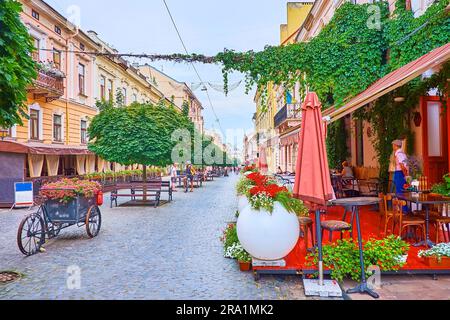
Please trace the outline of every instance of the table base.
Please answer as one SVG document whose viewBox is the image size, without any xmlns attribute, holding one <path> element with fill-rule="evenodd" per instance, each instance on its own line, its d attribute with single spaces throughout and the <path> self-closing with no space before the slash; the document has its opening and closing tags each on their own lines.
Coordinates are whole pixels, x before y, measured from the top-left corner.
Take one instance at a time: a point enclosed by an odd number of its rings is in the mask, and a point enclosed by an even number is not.
<svg viewBox="0 0 450 320">
<path fill-rule="evenodd" d="M 367 286 L 367 283 L 363 283 L 359 285 L 352 289 L 347 290 L 346 293 L 348 294 L 352 294 L 359 293 L 364 294 L 364 293 L 369 295 L 375 299 L 379 299 L 379 295 L 374 291 Z"/>
<path fill-rule="evenodd" d="M 415 247 L 419 247 L 424 246 L 431 248 L 435 246 L 436 244 L 430 240 L 427 239 L 426 241 L 422 241 L 412 245 Z"/>
</svg>

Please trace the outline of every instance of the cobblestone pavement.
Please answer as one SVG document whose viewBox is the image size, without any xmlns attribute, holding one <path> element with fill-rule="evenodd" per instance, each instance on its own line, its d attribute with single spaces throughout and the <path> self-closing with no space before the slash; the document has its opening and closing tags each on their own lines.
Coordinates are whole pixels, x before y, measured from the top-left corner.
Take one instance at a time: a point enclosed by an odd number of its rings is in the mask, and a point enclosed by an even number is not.
<svg viewBox="0 0 450 320">
<path fill-rule="evenodd" d="M 101 233 L 96 239 L 88 239 L 83 228 L 72 227 L 62 231 L 59 237 L 46 244 L 46 252 L 27 258 L 23 257 L 16 246 L 16 232 L 21 219 L 28 213 L 23 210 L 11 212 L 0 210 L 0 270 L 14 270 L 24 274 L 24 278 L 11 284 L 0 286 L 0 299 L 192 299 L 196 300 L 211 299 L 305 299 L 301 277 L 264 277 L 256 284 L 252 274 L 239 272 L 236 262 L 222 257 L 222 247 L 219 238 L 227 222 L 233 220 L 236 203 L 234 192 L 235 176 L 206 183 L 204 187 L 188 194 L 177 192 L 174 196 L 175 201 L 160 208 L 109 208 L 108 198 L 102 209 L 103 221 Z M 79 266 L 81 270 L 81 290 L 69 290 L 67 286 L 68 275 L 67 270 L 69 266 Z"/>
</svg>

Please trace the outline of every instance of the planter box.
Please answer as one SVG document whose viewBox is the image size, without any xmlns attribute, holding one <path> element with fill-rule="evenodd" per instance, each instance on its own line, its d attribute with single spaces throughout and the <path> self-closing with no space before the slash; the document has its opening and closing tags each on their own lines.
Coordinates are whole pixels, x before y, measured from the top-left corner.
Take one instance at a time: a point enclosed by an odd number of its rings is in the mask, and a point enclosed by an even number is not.
<svg viewBox="0 0 450 320">
<path fill-rule="evenodd" d="M 429 267 L 436 268 L 445 268 L 450 269 L 450 257 L 442 257 L 441 261 L 439 262 L 440 261 L 436 258 L 432 257 L 425 257 L 425 262 Z"/>
<path fill-rule="evenodd" d="M 95 204 L 95 198 L 90 198 L 78 197 L 66 203 L 62 203 L 58 200 L 47 200 L 45 203 L 45 208 L 47 212 L 47 216 L 51 222 L 64 223 L 77 223 L 85 217 L 90 207 Z"/>
<path fill-rule="evenodd" d="M 250 262 L 246 263 L 248 262 L 238 262 L 239 264 L 240 271 L 245 272 L 250 271 L 252 268 L 252 266 Z"/>
</svg>

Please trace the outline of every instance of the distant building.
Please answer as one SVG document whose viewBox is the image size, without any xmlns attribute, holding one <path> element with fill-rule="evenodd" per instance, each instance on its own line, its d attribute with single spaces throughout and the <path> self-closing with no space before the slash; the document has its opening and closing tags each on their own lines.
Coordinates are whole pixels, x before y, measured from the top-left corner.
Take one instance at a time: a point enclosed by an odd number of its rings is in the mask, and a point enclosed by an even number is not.
<svg viewBox="0 0 450 320">
<path fill-rule="evenodd" d="M 166 98 L 172 102 L 176 107 L 182 110 L 185 105 L 189 108 L 189 116 L 196 128 L 200 133 L 204 133 L 204 119 L 202 113 L 204 108 L 199 100 L 186 83 L 180 82 L 174 79 L 168 75 L 150 65 L 146 64 L 138 67 L 140 71 L 144 74 L 153 85 L 164 93 Z"/>
</svg>

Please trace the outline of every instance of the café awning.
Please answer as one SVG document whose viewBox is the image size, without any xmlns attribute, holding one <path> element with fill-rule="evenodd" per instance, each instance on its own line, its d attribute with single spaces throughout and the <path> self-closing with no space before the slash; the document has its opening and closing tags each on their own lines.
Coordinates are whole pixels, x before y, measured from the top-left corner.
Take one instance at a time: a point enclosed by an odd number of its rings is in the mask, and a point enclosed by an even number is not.
<svg viewBox="0 0 450 320">
<path fill-rule="evenodd" d="M 280 145 L 282 146 L 286 146 L 298 144 L 300 131 L 300 128 L 298 128 L 293 131 L 286 134 L 282 136 L 280 136 Z"/>
<path fill-rule="evenodd" d="M 386 94 L 402 86 L 421 75 L 432 68 L 443 64 L 450 59 L 450 43 L 447 44 L 434 50 L 414 61 L 390 73 L 373 84 L 366 90 L 355 97 L 343 106 L 338 109 L 330 108 L 324 111 L 323 115 L 328 117 L 331 122 L 338 120 L 381 97 Z"/>
<path fill-rule="evenodd" d="M 21 143 L 14 141 L 0 141 L 0 152 L 13 153 L 25 154 L 46 155 L 87 155 L 92 154 L 87 148 L 86 146 L 72 146 L 51 144 L 47 144 L 36 142 Z"/>
</svg>

